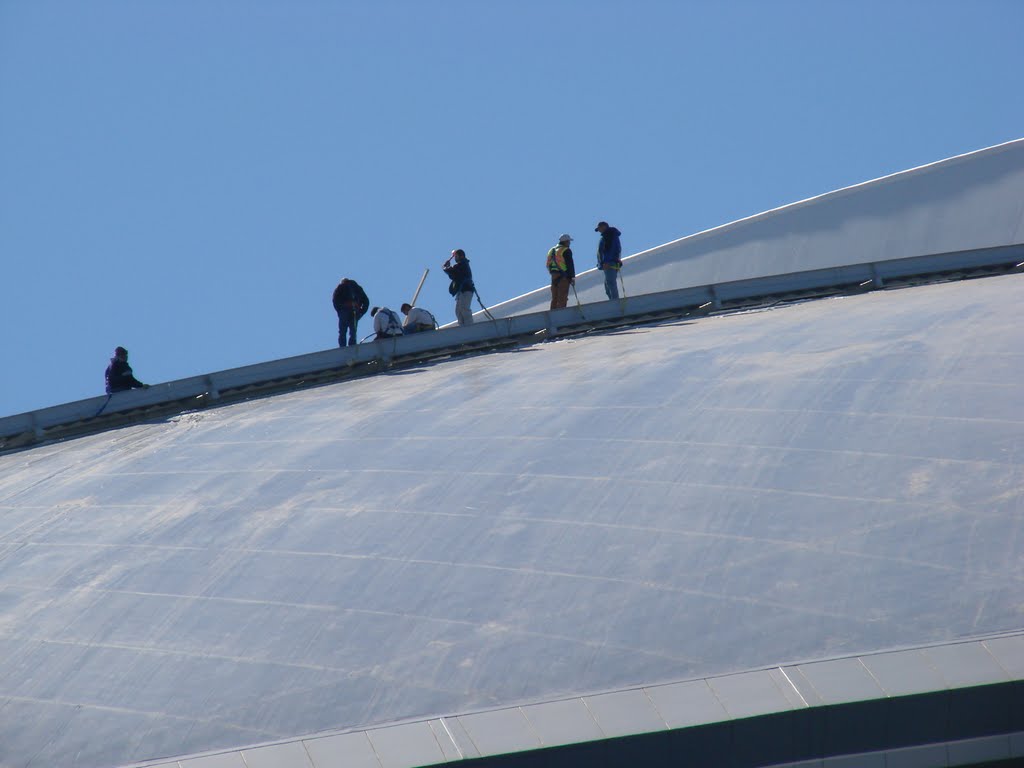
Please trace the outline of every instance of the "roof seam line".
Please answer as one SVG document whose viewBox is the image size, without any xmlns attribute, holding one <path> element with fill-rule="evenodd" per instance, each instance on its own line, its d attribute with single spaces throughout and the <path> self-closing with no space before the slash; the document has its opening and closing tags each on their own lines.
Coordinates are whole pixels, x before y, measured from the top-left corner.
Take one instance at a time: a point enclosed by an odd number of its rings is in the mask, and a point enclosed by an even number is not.
<svg viewBox="0 0 1024 768">
<path fill-rule="evenodd" d="M 781 674 L 799 698 L 804 707 L 808 708 L 810 706 L 799 690 L 792 681 L 783 667 L 779 666 L 778 669 Z"/>
<path fill-rule="evenodd" d="M 444 729 L 446 734 L 455 748 L 460 760 L 464 760 L 465 756 L 447 725 L 445 717 L 440 717 L 438 719 Z"/>
</svg>

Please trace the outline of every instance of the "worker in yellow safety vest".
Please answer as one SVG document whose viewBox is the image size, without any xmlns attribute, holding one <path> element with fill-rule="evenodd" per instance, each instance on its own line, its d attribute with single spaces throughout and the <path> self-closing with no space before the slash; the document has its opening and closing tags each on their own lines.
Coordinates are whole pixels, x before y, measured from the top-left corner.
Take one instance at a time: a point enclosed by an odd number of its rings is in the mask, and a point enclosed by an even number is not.
<svg viewBox="0 0 1024 768">
<path fill-rule="evenodd" d="M 563 234 L 559 237 L 558 244 L 548 250 L 546 265 L 551 277 L 551 302 L 550 306 L 552 310 L 566 307 L 570 287 L 574 285 L 575 273 L 572 251 L 569 245 L 572 240 L 569 234 Z"/>
</svg>

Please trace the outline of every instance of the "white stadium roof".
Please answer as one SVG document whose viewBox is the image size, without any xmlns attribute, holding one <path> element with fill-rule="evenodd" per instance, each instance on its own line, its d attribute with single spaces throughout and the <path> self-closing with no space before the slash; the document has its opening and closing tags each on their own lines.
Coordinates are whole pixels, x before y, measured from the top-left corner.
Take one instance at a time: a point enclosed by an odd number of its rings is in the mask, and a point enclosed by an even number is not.
<svg viewBox="0 0 1024 768">
<path fill-rule="evenodd" d="M 445 356 L 426 359 L 422 348 L 376 343 L 204 378 L 213 396 L 195 400 L 192 379 L 117 397 L 96 417 L 97 399 L 0 421 L 9 444 L 0 458 L 0 766 L 112 766 L 147 762 L 205 768 L 236 766 L 422 765 L 646 732 L 632 696 L 642 692 L 668 730 L 680 726 L 657 703 L 696 681 L 715 693 L 718 721 L 979 685 L 1007 686 L 1024 719 L 1020 682 L 1024 679 L 1024 418 L 1018 390 L 1024 375 L 1020 262 L 1024 261 L 1024 142 L 1015 142 L 816 199 L 634 256 L 625 265 L 636 296 L 537 316 L 551 340 L 535 344 L 529 319 L 440 331 L 431 338 Z M 722 301 L 762 277 L 776 294 L 807 288 L 808 274 L 836 274 L 847 287 L 868 263 L 873 282 L 814 301 Z M 999 263 L 1001 274 L 895 289 L 879 263 L 928 264 L 932 273 Z M 901 221 L 937 222 L 948 237 L 922 225 L 883 254 L 870 252 L 870 235 L 892 246 Z M 215 399 L 245 381 L 278 381 L 276 395 Z M 1024 751 L 1015 720 L 1003 729 L 964 733 Z M 715 236 L 740 265 L 763 256 L 761 274 L 714 264 Z M 312 387 L 280 382 L 282 372 L 339 371 Z M 809 261 L 768 263 L 781 241 L 799 242 Z M 919 663 L 935 681 L 889 685 Z M 844 258 L 818 258 L 831 237 Z M 761 225 L 787 236 L 756 240 Z M 857 199 L 849 221 L 835 211 Z M 350 376 L 364 362 L 376 375 Z M 700 288 L 712 307 L 686 293 Z"/>
</svg>

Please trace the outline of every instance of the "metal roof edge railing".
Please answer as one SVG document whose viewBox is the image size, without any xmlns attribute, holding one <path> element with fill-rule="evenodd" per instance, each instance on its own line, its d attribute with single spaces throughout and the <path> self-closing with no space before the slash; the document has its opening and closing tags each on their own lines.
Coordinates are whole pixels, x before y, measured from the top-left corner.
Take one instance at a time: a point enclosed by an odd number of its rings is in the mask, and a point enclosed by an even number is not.
<svg viewBox="0 0 1024 768">
<path fill-rule="evenodd" d="M 477 320 L 473 325 L 447 327 L 434 331 L 300 355 L 157 384 L 149 387 L 81 400 L 0 418 L 0 450 L 14 449 L 48 439 L 101 430 L 131 421 L 167 415 L 284 388 L 312 378 L 324 380 L 374 372 L 382 367 L 550 338 L 554 336 L 674 314 L 709 314 L 771 299 L 779 300 L 829 292 L 878 289 L 900 280 L 976 270 L 1018 270 L 1024 261 L 1024 243 L 1010 246 L 837 267 L 684 288 L 490 320 Z"/>
<path fill-rule="evenodd" d="M 701 677 L 578 694 L 562 698 L 511 703 L 501 707 L 327 731 L 235 748 L 147 760 L 125 768 L 243 768 L 251 764 L 316 768 L 346 765 L 417 767 L 457 763 L 524 768 L 597 764 L 612 765 L 775 766 L 782 768 L 833 766 L 952 766 L 982 762 L 946 760 L 946 752 L 967 752 L 970 747 L 1001 748 L 1006 757 L 1024 757 L 1024 709 L 1017 705 L 1024 690 L 1024 672 L 1019 662 L 1024 646 L 1024 631 L 1012 630 L 1001 634 L 780 664 Z M 650 759 L 663 752 L 650 742 L 670 738 L 686 761 Z"/>
</svg>

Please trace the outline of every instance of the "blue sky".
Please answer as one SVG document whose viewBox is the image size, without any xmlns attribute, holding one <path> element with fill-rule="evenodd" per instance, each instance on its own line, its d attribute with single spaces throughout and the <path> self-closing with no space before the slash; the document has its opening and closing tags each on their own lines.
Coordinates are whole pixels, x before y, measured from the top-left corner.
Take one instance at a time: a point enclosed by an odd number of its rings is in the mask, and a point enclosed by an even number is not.
<svg viewBox="0 0 1024 768">
<path fill-rule="evenodd" d="M 410 298 L 425 267 L 431 270 L 419 302 L 445 323 L 455 316 L 440 264 L 456 246 L 467 250 L 483 300 L 495 304 L 545 284 L 544 254 L 562 231 L 573 234 L 579 266 L 591 266 L 598 218 L 620 227 L 627 254 L 826 191 L 1024 136 L 1024 99 L 1020 98 L 1024 4 L 1018 0 L 793 1 L 411 0 L 0 0 L 0 261 L 3 277 L 0 416 L 102 394 L 102 372 L 115 345 L 127 346 L 137 377 L 152 383 L 333 347 L 338 336 L 330 293 L 343 275 L 359 280 L 375 303 L 396 307 Z"/>
</svg>

